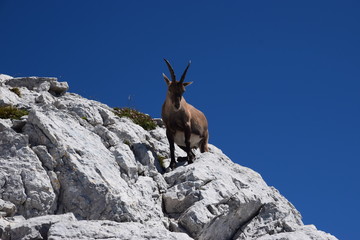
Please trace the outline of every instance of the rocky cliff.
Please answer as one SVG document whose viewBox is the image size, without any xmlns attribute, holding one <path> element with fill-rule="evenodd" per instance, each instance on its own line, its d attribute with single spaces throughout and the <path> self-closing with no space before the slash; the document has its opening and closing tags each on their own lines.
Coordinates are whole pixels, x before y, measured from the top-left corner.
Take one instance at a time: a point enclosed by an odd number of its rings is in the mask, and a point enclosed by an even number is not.
<svg viewBox="0 0 360 240">
<path fill-rule="evenodd" d="M 37 77 L 15 78 L 5 75 L 0 75 L 0 106 L 25 110 L 25 115 L 16 119 L 3 117 L 0 122 L 0 239 L 179 239 L 237 239 L 283 240 L 288 239 L 337 239 L 331 235 L 318 230 L 313 225 L 304 225 L 301 220 L 301 214 L 276 189 L 267 185 L 258 173 L 234 163 L 217 148 L 210 144 L 210 152 L 202 154 L 197 152 L 195 162 L 189 165 L 182 164 L 172 171 L 166 173 L 162 167 L 168 163 L 168 145 L 164 129 L 160 126 L 153 130 L 147 131 L 127 118 L 121 118 L 115 115 L 112 108 L 98 102 L 86 99 L 76 94 L 67 92 L 69 85 L 65 82 L 58 82 L 56 78 L 45 78 Z M 175 154 L 185 154 L 178 147 Z"/>
</svg>

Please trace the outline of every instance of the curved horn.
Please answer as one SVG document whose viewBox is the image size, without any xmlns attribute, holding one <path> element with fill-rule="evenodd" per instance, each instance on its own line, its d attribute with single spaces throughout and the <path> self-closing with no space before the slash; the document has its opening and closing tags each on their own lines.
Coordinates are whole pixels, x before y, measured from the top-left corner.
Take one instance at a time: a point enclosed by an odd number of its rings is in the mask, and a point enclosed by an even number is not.
<svg viewBox="0 0 360 240">
<path fill-rule="evenodd" d="M 169 62 L 165 59 L 163 60 L 165 61 L 170 72 L 172 81 L 176 81 L 176 77 L 173 69 Z"/>
<path fill-rule="evenodd" d="M 188 69 L 191 63 L 191 62 L 190 60 L 185 70 L 184 71 L 184 72 L 181 77 L 180 82 L 181 83 L 183 83 L 184 80 Z"/>
</svg>

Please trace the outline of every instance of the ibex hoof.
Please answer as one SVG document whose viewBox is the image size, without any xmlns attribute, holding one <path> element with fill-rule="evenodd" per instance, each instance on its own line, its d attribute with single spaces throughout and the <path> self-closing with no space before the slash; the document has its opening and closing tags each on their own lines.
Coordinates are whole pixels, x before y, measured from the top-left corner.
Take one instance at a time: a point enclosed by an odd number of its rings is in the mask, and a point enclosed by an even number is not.
<svg viewBox="0 0 360 240">
<path fill-rule="evenodd" d="M 168 168 L 170 170 L 172 170 L 176 168 L 176 162 L 172 162 L 172 164 L 171 162 Z"/>
</svg>

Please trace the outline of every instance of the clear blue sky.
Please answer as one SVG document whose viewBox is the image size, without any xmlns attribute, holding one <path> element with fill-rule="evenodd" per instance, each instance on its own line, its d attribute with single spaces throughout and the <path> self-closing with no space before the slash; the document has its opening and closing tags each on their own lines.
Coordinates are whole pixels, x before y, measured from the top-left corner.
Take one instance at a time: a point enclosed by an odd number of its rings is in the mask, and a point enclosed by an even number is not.
<svg viewBox="0 0 360 240">
<path fill-rule="evenodd" d="M 302 214 L 305 224 L 315 224 L 318 228 L 331 233 L 341 239 L 358 239 L 358 223 L 360 195 L 360 94 L 360 5 L 358 1 L 150 1 L 28 1 L 0 0 L 0 72 L 14 76 L 53 76 L 70 83 L 70 91 L 112 106 L 131 106 L 158 118 L 167 89 L 161 74 L 168 71 L 163 61 L 164 57 L 170 60 L 179 76 L 189 60 L 193 61 L 187 76 L 187 81 L 194 81 L 185 94 L 186 100 L 206 113 L 210 126 L 210 142 L 223 150 L 233 161 L 258 171 L 269 184 L 274 186 L 293 203 Z"/>
</svg>

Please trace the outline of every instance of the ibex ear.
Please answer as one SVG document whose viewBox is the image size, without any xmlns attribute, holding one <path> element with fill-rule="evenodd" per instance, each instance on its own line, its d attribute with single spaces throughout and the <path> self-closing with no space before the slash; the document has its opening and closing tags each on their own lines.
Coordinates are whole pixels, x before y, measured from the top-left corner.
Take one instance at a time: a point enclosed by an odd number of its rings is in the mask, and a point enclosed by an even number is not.
<svg viewBox="0 0 360 240">
<path fill-rule="evenodd" d="M 165 81 L 168 86 L 172 83 L 171 82 L 165 74 L 163 72 L 163 76 Z"/>
<path fill-rule="evenodd" d="M 187 82 L 183 83 L 183 86 L 185 87 L 193 83 L 194 82 Z"/>
</svg>

